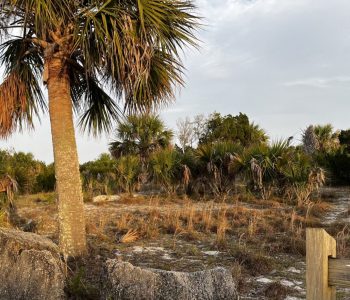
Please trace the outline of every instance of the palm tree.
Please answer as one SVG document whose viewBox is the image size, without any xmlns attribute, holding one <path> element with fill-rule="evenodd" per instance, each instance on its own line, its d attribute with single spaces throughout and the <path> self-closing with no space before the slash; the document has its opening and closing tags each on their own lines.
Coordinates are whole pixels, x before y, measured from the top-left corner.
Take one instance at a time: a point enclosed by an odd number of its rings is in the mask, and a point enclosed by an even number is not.
<svg viewBox="0 0 350 300">
<path fill-rule="evenodd" d="M 181 169 L 182 171 L 181 157 L 180 153 L 171 147 L 164 149 L 160 149 L 151 154 L 149 167 L 152 180 L 156 183 L 161 185 L 164 189 L 169 195 L 175 192 L 176 188 L 176 183 L 180 182 L 179 178 L 182 174 Z"/>
<path fill-rule="evenodd" d="M 113 122 L 118 116 L 120 109 L 112 97 L 119 99 L 123 97 L 125 105 L 124 109 L 133 112 L 138 110 L 147 111 L 173 98 L 174 85 L 182 82 L 182 65 L 179 51 L 185 44 L 196 45 L 194 30 L 199 19 L 192 13 L 194 6 L 190 0 L 86 0 L 0 0 L 0 12 L 1 62 L 5 69 L 4 80 L 0 87 L 0 135 L 5 138 L 17 129 L 33 126 L 33 118 L 47 107 L 40 82 L 41 79 L 48 89 L 48 103 L 51 126 L 59 201 L 60 243 L 61 251 L 67 256 L 77 256 L 86 252 L 86 239 L 82 191 L 73 120 L 73 109 L 80 117 L 80 125 L 94 135 L 111 128 Z"/>
<path fill-rule="evenodd" d="M 334 131 L 333 127 L 330 123 L 325 125 L 317 125 L 315 126 L 311 125 L 303 132 L 302 137 L 303 144 L 304 148 L 307 153 L 312 154 L 317 151 L 326 152 L 331 152 L 338 149 L 340 146 L 339 137 L 340 131 Z"/>
<path fill-rule="evenodd" d="M 335 131 L 334 132 L 333 127 L 330 123 L 325 125 L 317 125 L 314 127 L 314 131 L 319 144 L 319 150 L 329 152 L 338 148 L 339 148 L 340 143 L 339 142 L 339 138 L 338 138 L 340 133 L 339 131 Z"/>
<path fill-rule="evenodd" d="M 130 115 L 125 122 L 120 123 L 116 131 L 116 140 L 110 144 L 110 150 L 113 156 L 117 158 L 127 154 L 138 155 L 140 159 L 143 166 L 151 153 L 159 149 L 164 149 L 169 146 L 173 136 L 173 132 L 165 127 L 164 123 L 158 116 L 145 114 L 143 115 Z"/>
<path fill-rule="evenodd" d="M 134 155 L 125 155 L 117 159 L 116 164 L 116 170 L 118 177 L 118 183 L 119 187 L 123 189 L 126 193 L 132 194 L 135 190 L 139 182 L 141 169 L 139 157 Z"/>
</svg>

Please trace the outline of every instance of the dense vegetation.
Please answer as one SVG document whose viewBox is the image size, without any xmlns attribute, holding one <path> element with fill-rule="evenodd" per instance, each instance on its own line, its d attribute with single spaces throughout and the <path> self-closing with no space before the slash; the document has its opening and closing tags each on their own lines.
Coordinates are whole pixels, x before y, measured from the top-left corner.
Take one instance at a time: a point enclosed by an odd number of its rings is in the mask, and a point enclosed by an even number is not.
<svg viewBox="0 0 350 300">
<path fill-rule="evenodd" d="M 20 194 L 31 194 L 39 192 L 44 192 L 53 191 L 55 186 L 55 177 L 53 164 L 46 165 L 45 163 L 34 158 L 33 154 L 29 153 L 0 150 L 0 176 L 9 175 L 17 181 Z"/>
<path fill-rule="evenodd" d="M 266 200 L 274 194 L 299 205 L 309 201 L 312 193 L 325 183 L 326 177 L 329 183 L 348 184 L 350 180 L 350 130 L 334 131 L 331 125 L 310 126 L 302 133 L 302 144 L 295 146 L 291 145 L 291 139 L 269 142 L 266 134 L 260 127 L 249 121 L 247 115 L 241 114 L 236 116 L 214 113 L 208 117 L 198 116 L 191 120 L 187 119 L 178 123 L 178 142 L 181 146 L 173 143 L 174 132 L 166 128 L 164 123 L 158 116 L 152 115 L 130 116 L 116 128 L 116 139 L 110 143 L 110 154 L 105 153 L 95 160 L 82 164 L 80 170 L 86 199 L 90 199 L 97 195 L 124 192 L 130 193 L 149 190 L 168 194 L 183 193 L 194 196 L 213 195 L 217 196 L 231 194 L 244 184 L 248 191 Z M 0 175 L 8 174 L 18 182 L 19 192 L 25 194 L 53 191 L 55 186 L 54 166 L 37 160 L 29 153 L 4 151 L 0 152 Z"/>
</svg>

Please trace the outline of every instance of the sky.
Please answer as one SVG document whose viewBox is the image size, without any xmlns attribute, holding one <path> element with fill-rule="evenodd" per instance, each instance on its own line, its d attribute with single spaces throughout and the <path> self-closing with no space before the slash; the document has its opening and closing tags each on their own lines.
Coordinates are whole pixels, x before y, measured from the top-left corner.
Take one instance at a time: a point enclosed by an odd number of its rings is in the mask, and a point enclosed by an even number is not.
<svg viewBox="0 0 350 300">
<path fill-rule="evenodd" d="M 185 76 L 186 86 L 177 92 L 176 101 L 161 111 L 160 115 L 168 126 L 176 131 L 176 120 L 201 114 L 207 115 L 215 111 L 226 114 L 246 113 L 250 119 L 265 129 L 272 139 L 285 138 L 293 135 L 298 142 L 301 133 L 308 125 L 332 123 L 336 129 L 350 129 L 350 16 L 350 0 L 197 0 L 198 12 L 203 18 L 203 27 L 198 33 L 200 41 L 200 50 L 187 49 L 184 54 Z M 32 152 L 36 158 L 48 162 L 53 162 L 49 119 L 43 116 L 41 123 L 37 123 L 34 131 L 15 134 L 9 139 L 0 141 L 0 148 L 18 151 Z M 80 162 L 96 159 L 100 153 L 108 151 L 108 143 L 113 136 L 104 135 L 98 139 L 76 131 Z"/>
</svg>

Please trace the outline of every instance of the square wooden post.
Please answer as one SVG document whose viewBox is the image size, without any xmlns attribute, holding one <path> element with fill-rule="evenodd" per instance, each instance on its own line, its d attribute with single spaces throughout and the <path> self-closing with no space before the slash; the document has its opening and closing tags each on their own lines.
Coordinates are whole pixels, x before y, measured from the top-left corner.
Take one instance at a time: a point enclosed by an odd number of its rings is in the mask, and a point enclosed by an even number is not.
<svg viewBox="0 0 350 300">
<path fill-rule="evenodd" d="M 324 229 L 314 228 L 307 228 L 306 231 L 306 300 L 336 300 L 336 291 L 335 287 L 330 287 L 328 284 L 328 258 L 331 257 L 336 258 L 336 242 L 334 238 L 329 235 Z"/>
</svg>

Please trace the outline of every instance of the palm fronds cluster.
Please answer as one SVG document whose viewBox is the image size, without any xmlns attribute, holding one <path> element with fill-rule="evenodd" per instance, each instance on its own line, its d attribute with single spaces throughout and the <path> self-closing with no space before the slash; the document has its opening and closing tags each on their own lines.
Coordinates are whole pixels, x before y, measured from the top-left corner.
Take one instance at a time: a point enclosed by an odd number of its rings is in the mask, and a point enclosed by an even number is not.
<svg viewBox="0 0 350 300">
<path fill-rule="evenodd" d="M 0 62 L 4 69 L 4 80 L 0 87 L 0 136 L 6 137 L 20 127 L 33 125 L 33 117 L 46 108 L 41 82 L 49 86 L 50 78 L 57 76 L 68 76 L 71 97 L 75 111 L 80 117 L 80 126 L 95 134 L 104 130 L 110 130 L 114 120 L 120 116 L 122 110 L 117 101 L 123 99 L 124 109 L 130 111 L 148 111 L 173 99 L 175 86 L 183 84 L 183 67 L 180 56 L 185 45 L 196 46 L 197 41 L 194 33 L 200 19 L 194 13 L 195 7 L 191 1 L 175 0 L 140 0 L 124 1 L 114 0 L 102 1 L 40 0 L 29 1 L 15 0 L 0 0 Z"/>
</svg>

